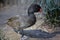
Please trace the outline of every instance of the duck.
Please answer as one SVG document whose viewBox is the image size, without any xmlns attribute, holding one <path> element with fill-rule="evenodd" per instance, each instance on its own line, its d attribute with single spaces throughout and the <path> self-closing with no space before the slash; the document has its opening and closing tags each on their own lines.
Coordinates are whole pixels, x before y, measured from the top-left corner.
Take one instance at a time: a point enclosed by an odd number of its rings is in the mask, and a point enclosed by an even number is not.
<svg viewBox="0 0 60 40">
<path fill-rule="evenodd" d="M 40 5 L 36 4 L 31 4 L 28 8 L 28 12 L 27 10 L 28 15 L 26 16 L 17 15 L 13 17 L 9 18 L 7 24 L 13 28 L 15 32 L 17 32 L 26 28 L 30 27 L 36 23 L 36 15 L 35 17 L 34 13 L 39 12 L 41 12 L 41 8 Z M 14 25 L 16 26 L 11 26 L 15 23 L 11 23 L 14 21 L 13 20 L 16 20 L 17 18 L 19 22 L 19 26 Z M 14 22 L 17 22 L 15 21 Z"/>
</svg>

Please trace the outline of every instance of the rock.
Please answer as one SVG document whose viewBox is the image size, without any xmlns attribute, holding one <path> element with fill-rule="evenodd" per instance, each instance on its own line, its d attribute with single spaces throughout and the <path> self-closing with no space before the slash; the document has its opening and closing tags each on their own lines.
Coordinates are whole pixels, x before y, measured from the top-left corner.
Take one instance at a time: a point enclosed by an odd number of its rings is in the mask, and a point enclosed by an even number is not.
<svg viewBox="0 0 60 40">
<path fill-rule="evenodd" d="M 5 35 L 5 39 L 12 40 L 20 40 L 20 36 L 22 36 L 13 31 L 13 29 L 7 25 L 5 25 L 5 28 L 4 26 L 3 31 Z"/>
</svg>

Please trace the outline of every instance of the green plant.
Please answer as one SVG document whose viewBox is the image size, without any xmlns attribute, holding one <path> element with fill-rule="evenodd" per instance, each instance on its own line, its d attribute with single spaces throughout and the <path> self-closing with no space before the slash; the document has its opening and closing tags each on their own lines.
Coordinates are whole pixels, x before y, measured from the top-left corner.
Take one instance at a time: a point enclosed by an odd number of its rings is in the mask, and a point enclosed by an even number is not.
<svg viewBox="0 0 60 40">
<path fill-rule="evenodd" d="M 47 17 L 48 22 L 52 24 L 53 26 L 54 24 L 54 27 L 60 26 L 60 9 L 58 8 L 56 8 L 52 10 L 47 10 L 46 19 Z"/>
<path fill-rule="evenodd" d="M 46 16 L 46 22 L 50 24 L 52 25 L 50 26 L 54 25 L 54 27 L 59 27 L 60 25 L 60 6 L 59 8 L 58 4 L 54 3 L 58 0 L 54 1 L 56 0 L 50 0 L 48 3 L 48 0 L 45 1 L 47 1 L 46 6 L 46 13 L 47 11 Z"/>
</svg>

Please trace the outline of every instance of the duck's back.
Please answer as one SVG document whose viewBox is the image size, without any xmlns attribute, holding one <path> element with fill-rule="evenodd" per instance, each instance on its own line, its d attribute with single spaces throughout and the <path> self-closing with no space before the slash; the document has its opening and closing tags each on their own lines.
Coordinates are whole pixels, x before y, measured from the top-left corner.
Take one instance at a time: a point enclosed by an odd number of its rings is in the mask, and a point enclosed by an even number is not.
<svg viewBox="0 0 60 40">
<path fill-rule="evenodd" d="M 32 17 L 30 17 L 26 15 L 27 16 L 20 16 L 19 20 L 21 24 L 20 23 L 20 27 L 25 28 L 32 26 L 34 23 L 35 25 L 36 20 L 37 19 L 31 16 Z"/>
</svg>

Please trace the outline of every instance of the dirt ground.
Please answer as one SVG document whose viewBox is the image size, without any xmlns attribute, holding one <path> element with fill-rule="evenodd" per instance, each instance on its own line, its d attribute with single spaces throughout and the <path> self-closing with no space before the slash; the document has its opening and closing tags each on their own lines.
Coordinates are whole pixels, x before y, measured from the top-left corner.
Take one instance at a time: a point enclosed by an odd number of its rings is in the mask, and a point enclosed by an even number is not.
<svg viewBox="0 0 60 40">
<path fill-rule="evenodd" d="M 5 36 L 6 39 L 13 40 L 20 40 L 21 39 L 21 35 L 16 33 L 17 32 L 13 32 L 15 31 L 10 27 L 8 25 L 4 25 L 5 27 L 3 29 Z M 55 37 L 51 38 L 30 38 L 27 40 L 60 40 L 60 34 L 57 34 Z"/>
</svg>

